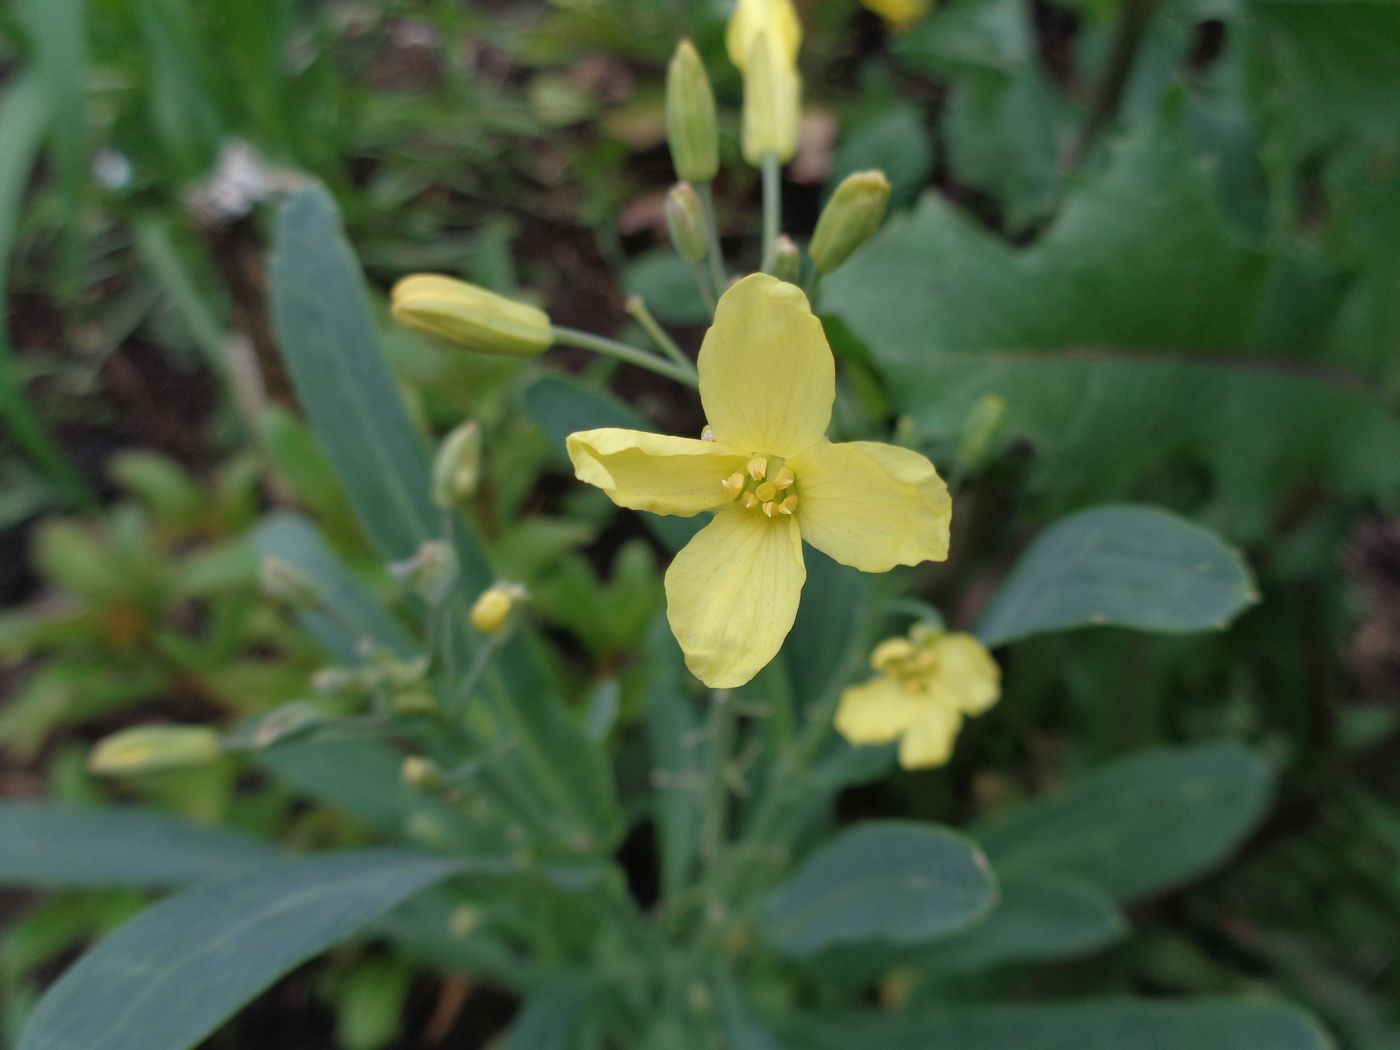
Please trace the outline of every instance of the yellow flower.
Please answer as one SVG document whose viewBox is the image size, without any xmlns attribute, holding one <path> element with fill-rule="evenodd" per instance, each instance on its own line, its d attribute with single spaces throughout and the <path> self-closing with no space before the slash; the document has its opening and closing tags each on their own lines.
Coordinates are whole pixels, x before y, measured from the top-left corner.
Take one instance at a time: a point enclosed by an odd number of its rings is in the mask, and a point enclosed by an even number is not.
<svg viewBox="0 0 1400 1050">
<path fill-rule="evenodd" d="M 743 152 L 746 162 L 759 166 L 764 155 L 772 154 L 785 164 L 796 152 L 801 116 L 801 79 L 797 69 L 796 60 L 801 41 L 801 25 L 791 0 L 740 0 L 727 28 L 726 44 L 731 59 L 744 75 Z"/>
<path fill-rule="evenodd" d="M 884 744 L 899 738 L 899 763 L 907 769 L 942 765 L 947 762 L 964 716 L 978 715 L 991 707 L 999 698 L 1000 669 L 985 648 L 971 634 L 945 633 L 918 626 L 907 636 L 882 641 L 872 653 L 871 665 L 880 674 L 868 682 L 846 689 L 841 698 L 835 721 L 837 730 L 853 745 Z"/>
<path fill-rule="evenodd" d="M 900 30 L 908 28 L 928 13 L 932 6 L 932 0 L 861 0 L 863 6 L 881 17 L 893 29 Z"/>
<path fill-rule="evenodd" d="M 692 673 L 713 688 L 743 685 L 775 656 L 794 621 L 805 576 L 802 540 L 842 563 L 873 573 L 946 557 L 952 506 L 946 486 L 928 459 L 912 450 L 866 441 L 831 443 L 825 436 L 835 396 L 834 359 L 817 318 L 799 288 L 758 273 L 738 282 L 722 296 L 698 358 L 700 394 L 713 440 L 697 440 L 609 428 L 570 434 L 567 448 L 579 479 L 603 489 L 618 506 L 684 517 L 715 510 L 715 516 L 674 559 L 665 577 L 669 621 Z"/>
</svg>

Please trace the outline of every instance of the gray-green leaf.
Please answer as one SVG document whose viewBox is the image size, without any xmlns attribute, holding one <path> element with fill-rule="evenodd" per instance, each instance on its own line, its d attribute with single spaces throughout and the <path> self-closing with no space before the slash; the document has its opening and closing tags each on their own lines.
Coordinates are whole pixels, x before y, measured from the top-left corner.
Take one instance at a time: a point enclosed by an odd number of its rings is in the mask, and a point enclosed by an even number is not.
<svg viewBox="0 0 1400 1050">
<path fill-rule="evenodd" d="M 975 631 L 986 645 L 995 646 L 1038 633 L 1094 625 L 1115 625 L 1162 632 L 1185 632 L 1225 627 L 1244 607 L 1257 599 L 1252 579 L 1241 557 L 1208 531 L 1168 512 L 1148 507 L 1118 506 L 1089 509 L 1060 521 L 1037 538 L 990 601 Z"/>
</svg>

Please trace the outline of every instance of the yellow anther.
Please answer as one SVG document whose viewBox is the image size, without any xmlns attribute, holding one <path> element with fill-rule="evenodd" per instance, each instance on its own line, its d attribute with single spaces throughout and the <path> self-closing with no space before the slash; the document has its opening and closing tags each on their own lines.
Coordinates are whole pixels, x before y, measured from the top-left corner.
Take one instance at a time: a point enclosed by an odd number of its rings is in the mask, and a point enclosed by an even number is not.
<svg viewBox="0 0 1400 1050">
<path fill-rule="evenodd" d="M 744 474 L 736 471 L 722 481 L 723 488 L 731 494 L 737 496 L 743 489 L 745 482 Z"/>
<path fill-rule="evenodd" d="M 762 504 L 762 510 L 765 515 L 771 519 L 778 509 L 778 505 L 772 501 L 767 501 Z"/>
<path fill-rule="evenodd" d="M 878 671 L 892 671 L 899 665 L 916 656 L 917 651 L 914 645 L 904 638 L 893 638 L 880 642 L 873 651 L 870 660 L 872 668 Z"/>
<path fill-rule="evenodd" d="M 771 501 L 777 496 L 777 487 L 772 481 L 764 481 L 754 490 L 756 495 L 759 500 L 765 502 Z"/>
<path fill-rule="evenodd" d="M 752 491 L 744 494 L 741 502 L 745 509 L 751 509 L 758 505 L 758 500 Z"/>
<path fill-rule="evenodd" d="M 716 437 L 712 427 L 706 424 L 701 431 L 700 440 L 707 442 L 716 442 Z"/>
<path fill-rule="evenodd" d="M 779 507 L 780 512 L 785 515 L 793 515 L 798 505 L 798 499 L 795 494 L 791 494 L 783 499 Z"/>
<path fill-rule="evenodd" d="M 767 467 L 767 460 L 763 457 L 755 457 L 749 461 L 746 468 L 749 475 L 754 481 L 761 481 L 766 477 Z"/>
<path fill-rule="evenodd" d="M 792 470 L 788 466 L 783 466 L 774 477 L 774 484 L 778 490 L 784 490 L 792 486 L 795 481 L 795 476 Z"/>
</svg>

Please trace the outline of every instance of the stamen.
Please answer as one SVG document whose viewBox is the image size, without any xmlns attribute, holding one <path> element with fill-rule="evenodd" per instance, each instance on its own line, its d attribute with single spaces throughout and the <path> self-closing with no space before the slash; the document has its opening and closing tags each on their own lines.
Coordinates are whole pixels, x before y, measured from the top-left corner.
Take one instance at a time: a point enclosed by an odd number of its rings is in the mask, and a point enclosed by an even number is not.
<svg viewBox="0 0 1400 1050">
<path fill-rule="evenodd" d="M 741 503 L 745 509 L 752 509 L 757 506 L 759 501 L 753 492 L 748 492 L 743 495 Z"/>
<path fill-rule="evenodd" d="M 758 499 L 764 502 L 771 501 L 777 496 L 777 487 L 772 481 L 763 481 L 754 491 Z"/>
<path fill-rule="evenodd" d="M 737 496 L 742 490 L 745 484 L 745 479 L 742 473 L 736 471 L 721 482 L 723 488 L 731 494 Z"/>
<path fill-rule="evenodd" d="M 784 498 L 781 503 L 779 508 L 781 513 L 785 515 L 792 515 L 796 510 L 798 503 L 798 499 L 795 493 Z"/>
<path fill-rule="evenodd" d="M 762 504 L 762 511 L 770 520 L 774 515 L 777 509 L 777 505 L 771 501 L 767 501 Z"/>
<path fill-rule="evenodd" d="M 763 457 L 755 457 L 748 462 L 747 467 L 747 471 L 750 477 L 756 481 L 762 481 L 766 477 L 767 467 L 767 459 Z"/>
<path fill-rule="evenodd" d="M 703 428 L 699 439 L 706 442 L 716 442 L 716 437 L 712 427 L 707 424 Z"/>
<path fill-rule="evenodd" d="M 778 472 L 773 480 L 775 485 L 778 490 L 784 490 L 792 486 L 795 481 L 795 476 L 792 470 L 788 466 L 783 466 Z"/>
</svg>

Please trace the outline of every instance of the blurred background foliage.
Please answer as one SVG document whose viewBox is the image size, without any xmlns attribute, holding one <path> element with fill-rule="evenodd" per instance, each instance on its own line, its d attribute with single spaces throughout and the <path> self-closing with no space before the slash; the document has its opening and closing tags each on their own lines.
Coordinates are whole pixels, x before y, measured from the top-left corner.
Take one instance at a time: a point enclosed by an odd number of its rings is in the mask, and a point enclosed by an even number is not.
<svg viewBox="0 0 1400 1050">
<path fill-rule="evenodd" d="M 1281 770 L 1274 806 L 1235 866 L 1181 895 L 1131 906 L 1132 933 L 1109 924 L 1078 961 L 920 979 L 1014 989 L 1221 993 L 1269 987 L 1309 1006 L 1350 1050 L 1400 1048 L 1400 762 L 1400 122 L 1400 5 L 1378 0 L 951 0 L 902 33 L 850 2 L 804 4 L 807 111 L 800 154 L 787 171 L 790 233 L 807 235 L 827 188 L 853 169 L 885 168 L 899 206 L 878 239 L 824 286 L 820 308 L 843 367 L 843 393 L 959 482 L 954 557 L 921 594 L 965 626 L 1033 533 L 1067 512 L 1108 501 L 1149 500 L 1209 525 L 1245 552 L 1262 600 L 1225 634 L 1178 639 L 1105 629 L 1027 640 L 1005 657 L 1006 700 L 965 732 L 949 771 L 903 775 L 846 792 L 840 811 L 970 820 L 1152 744 L 1234 737 L 1268 756 Z M 362 826 L 235 765 L 99 785 L 81 763 L 90 740 L 152 717 L 232 723 L 299 697 L 322 657 L 259 592 L 252 530 L 272 508 L 304 511 L 378 595 L 394 593 L 295 404 L 267 313 L 269 201 L 313 178 L 331 189 L 376 293 L 405 271 L 439 270 L 538 299 L 560 323 L 622 333 L 626 291 L 692 341 L 706 312 L 665 242 L 662 70 L 679 35 L 696 39 L 732 118 L 741 84 L 723 54 L 721 0 L 558 0 L 548 3 L 17 0 L 0 11 L 0 418 L 0 582 L 1 794 L 138 799 L 309 844 L 357 842 Z M 386 329 L 389 360 L 422 432 L 435 434 L 470 414 L 486 427 L 489 476 L 476 521 L 500 570 L 529 584 L 579 703 L 636 726 L 665 549 L 565 476 L 550 431 L 559 391 L 521 365 L 443 353 Z M 510 1007 L 461 987 L 429 985 L 399 956 L 355 947 L 283 985 L 240 1024 L 299 1045 L 390 1046 L 405 1010 L 438 1036 L 459 1022 L 490 1030 Z M 6 1036 L 75 947 L 134 911 L 143 895 L 129 890 L 1 898 L 0 981 Z M 667 387 L 560 354 L 584 389 L 611 388 L 667 432 L 699 431 L 698 409 Z M 717 187 L 721 229 L 751 264 L 757 177 L 731 163 Z"/>
</svg>

